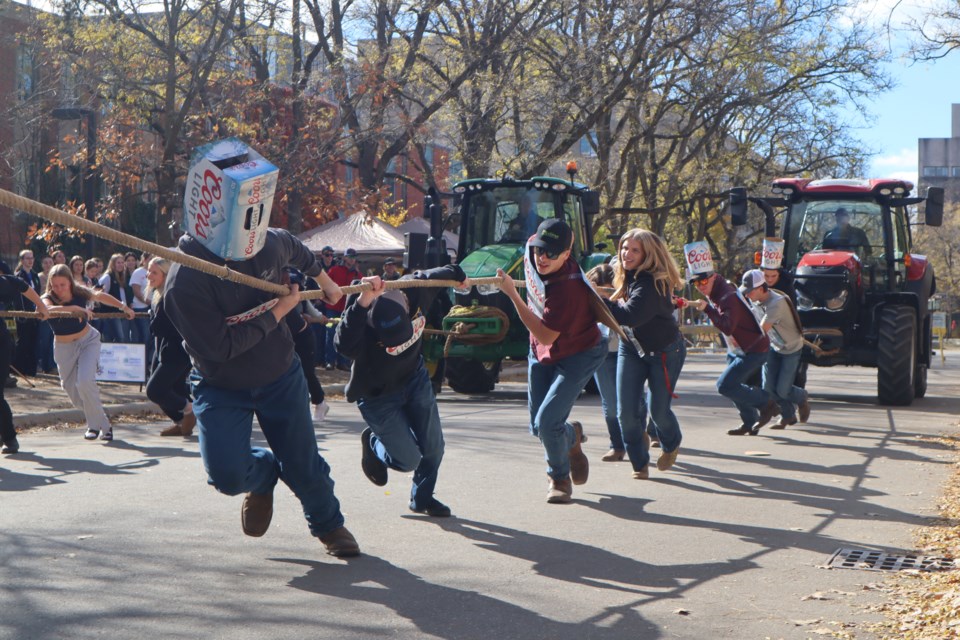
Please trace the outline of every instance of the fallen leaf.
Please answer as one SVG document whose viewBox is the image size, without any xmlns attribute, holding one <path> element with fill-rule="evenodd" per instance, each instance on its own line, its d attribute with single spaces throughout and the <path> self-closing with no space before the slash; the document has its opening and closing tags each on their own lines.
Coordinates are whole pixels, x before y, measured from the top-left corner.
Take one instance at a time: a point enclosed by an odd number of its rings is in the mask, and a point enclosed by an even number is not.
<svg viewBox="0 0 960 640">
<path fill-rule="evenodd" d="M 679 615 L 689 615 L 691 611 L 682 608 L 680 609 L 675 610 L 675 613 Z"/>
<path fill-rule="evenodd" d="M 794 620 L 792 621 L 795 626 L 808 626 L 814 624 L 820 623 L 822 620 L 822 618 L 815 618 L 817 619 L 801 620 Z"/>
<path fill-rule="evenodd" d="M 821 592 L 815 592 L 813 594 L 801 597 L 801 601 L 814 600 L 819 600 L 823 601 L 831 599 Z"/>
</svg>

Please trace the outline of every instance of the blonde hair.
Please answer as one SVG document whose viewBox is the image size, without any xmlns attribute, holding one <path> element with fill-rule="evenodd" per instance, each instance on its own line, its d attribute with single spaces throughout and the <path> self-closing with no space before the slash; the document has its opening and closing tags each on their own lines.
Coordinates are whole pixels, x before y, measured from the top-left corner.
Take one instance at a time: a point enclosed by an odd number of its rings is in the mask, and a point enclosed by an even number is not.
<svg viewBox="0 0 960 640">
<path fill-rule="evenodd" d="M 162 272 L 165 279 L 171 266 L 171 262 L 161 257 L 154 257 L 148 262 L 147 269 L 154 266 Z M 154 305 L 158 304 L 161 298 L 163 293 L 161 289 L 154 289 L 152 286 L 148 285 L 144 295 L 145 298 L 149 298 Z"/>
<path fill-rule="evenodd" d="M 670 295 L 672 291 L 681 287 L 683 282 L 677 263 L 669 252 L 664 242 L 659 236 L 648 230 L 636 228 L 624 233 L 617 248 L 622 249 L 625 243 L 632 240 L 640 244 L 644 255 L 640 265 L 634 270 L 633 275 L 642 272 L 646 272 L 652 275 L 658 292 L 664 296 Z M 611 299 L 615 300 L 627 298 L 627 273 L 624 269 L 622 261 L 618 259 L 615 269 L 614 286 L 616 290 Z"/>
<path fill-rule="evenodd" d="M 61 263 L 53 266 L 50 270 L 48 274 L 45 293 L 44 295 L 52 301 L 61 305 L 69 302 L 74 298 L 79 296 L 85 300 L 90 300 L 95 295 L 92 290 L 78 283 L 74 279 L 73 274 L 69 266 Z M 52 287 L 52 282 L 55 277 L 61 277 L 67 279 L 70 284 L 70 290 L 69 299 L 65 300 L 59 299 L 54 293 Z"/>
</svg>

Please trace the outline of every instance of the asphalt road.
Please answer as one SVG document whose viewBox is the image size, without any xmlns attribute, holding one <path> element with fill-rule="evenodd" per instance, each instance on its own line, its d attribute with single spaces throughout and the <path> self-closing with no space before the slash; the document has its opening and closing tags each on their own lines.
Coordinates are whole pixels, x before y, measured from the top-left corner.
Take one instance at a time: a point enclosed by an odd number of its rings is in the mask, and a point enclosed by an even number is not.
<svg viewBox="0 0 960 640">
<path fill-rule="evenodd" d="M 528 435 L 523 383 L 508 383 L 486 398 L 470 398 L 445 391 L 438 400 L 448 446 L 437 494 L 454 509 L 454 518 L 435 521 L 406 511 L 410 476 L 393 473 L 386 488 L 371 485 L 360 472 L 359 434 L 363 426 L 355 407 L 335 400 L 326 424 L 317 427 L 318 444 L 331 465 L 347 520 L 365 555 L 348 561 L 330 558 L 308 534 L 296 499 L 279 485 L 272 528 L 263 539 L 245 538 L 239 527 L 240 497 L 223 497 L 206 485 L 196 441 L 157 437 L 160 424 L 117 428 L 113 444 L 85 442 L 79 430 L 34 432 L 23 438 L 24 453 L 0 459 L 0 639 L 182 638 L 270 639 L 329 638 L 567 639 L 614 638 L 818 638 L 844 621 L 855 638 L 872 638 L 863 625 L 876 617 L 865 608 L 882 599 L 882 572 L 824 568 L 837 548 L 866 548 L 901 554 L 912 550 L 911 529 L 932 522 L 940 485 L 954 467 L 953 452 L 926 437 L 956 430 L 960 404 L 960 355 L 951 353 L 930 372 L 928 397 L 905 409 L 876 406 L 874 370 L 857 368 L 811 369 L 812 413 L 809 424 L 749 437 L 730 437 L 724 432 L 738 424 L 736 410 L 712 386 L 723 364 L 719 356 L 691 356 L 680 380 L 676 408 L 685 436 L 676 468 L 645 481 L 632 480 L 628 463 L 601 463 L 607 444 L 597 397 L 583 397 L 573 411 L 591 437 L 585 448 L 592 464 L 589 483 L 576 489 L 571 505 L 546 505 L 546 480 L 540 443 Z"/>
</svg>

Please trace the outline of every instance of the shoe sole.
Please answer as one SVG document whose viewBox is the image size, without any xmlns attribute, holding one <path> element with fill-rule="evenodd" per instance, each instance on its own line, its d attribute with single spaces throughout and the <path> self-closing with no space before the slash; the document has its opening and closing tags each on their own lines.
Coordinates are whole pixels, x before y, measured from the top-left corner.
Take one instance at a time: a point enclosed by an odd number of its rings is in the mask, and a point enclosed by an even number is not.
<svg viewBox="0 0 960 640">
<path fill-rule="evenodd" d="M 578 422 L 572 422 L 575 434 L 576 442 L 569 452 L 569 456 L 571 471 L 571 479 L 574 485 L 583 485 L 588 481 L 589 475 L 589 460 L 583 452 L 580 445 L 584 441 L 582 425 Z M 577 459 L 582 466 L 582 474 L 573 475 L 573 459 Z"/>
<path fill-rule="evenodd" d="M 385 486 L 388 481 L 388 476 L 385 465 L 375 455 L 370 446 L 370 441 L 372 434 L 372 430 L 368 427 L 361 433 L 362 451 L 361 467 L 366 478 L 372 483 L 377 486 Z M 380 477 L 381 465 L 383 471 L 382 478 Z M 374 465 L 378 468 L 376 470 L 372 469 Z"/>
<path fill-rule="evenodd" d="M 678 451 L 675 450 L 674 452 L 664 453 L 658 458 L 656 465 L 659 471 L 666 471 L 673 467 L 677 459 Z"/>
</svg>

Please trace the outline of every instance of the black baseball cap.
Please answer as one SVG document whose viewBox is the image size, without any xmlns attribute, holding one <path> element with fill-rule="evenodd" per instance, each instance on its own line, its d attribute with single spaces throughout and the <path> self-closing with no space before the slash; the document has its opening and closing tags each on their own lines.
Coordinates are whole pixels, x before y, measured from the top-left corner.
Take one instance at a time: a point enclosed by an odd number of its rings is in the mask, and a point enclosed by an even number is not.
<svg viewBox="0 0 960 640">
<path fill-rule="evenodd" d="M 347 248 L 344 253 L 344 257 L 349 257 L 356 258 L 358 255 L 357 251 L 353 248 Z"/>
<path fill-rule="evenodd" d="M 387 257 L 384 262 L 384 266 L 389 265 L 395 265 L 396 263 L 395 259 L 392 257 Z"/>
<path fill-rule="evenodd" d="M 409 313 L 409 305 L 403 292 L 397 289 L 386 290 L 386 292 L 375 300 L 368 314 L 368 324 L 375 330 L 380 341 L 385 347 L 395 347 L 408 341 L 413 335 L 413 327 Z"/>
<path fill-rule="evenodd" d="M 571 228 L 562 220 L 558 218 L 552 218 L 544 221 L 538 227 L 535 236 L 529 243 L 532 247 L 538 247 L 544 249 L 547 253 L 554 254 L 559 254 L 571 247 L 573 234 Z"/>
</svg>

